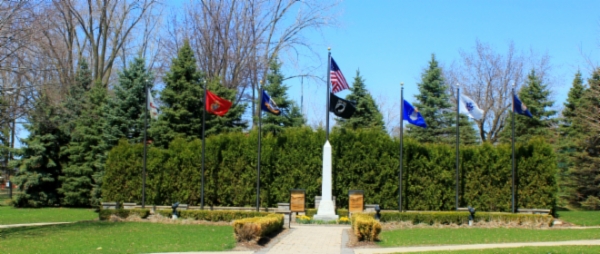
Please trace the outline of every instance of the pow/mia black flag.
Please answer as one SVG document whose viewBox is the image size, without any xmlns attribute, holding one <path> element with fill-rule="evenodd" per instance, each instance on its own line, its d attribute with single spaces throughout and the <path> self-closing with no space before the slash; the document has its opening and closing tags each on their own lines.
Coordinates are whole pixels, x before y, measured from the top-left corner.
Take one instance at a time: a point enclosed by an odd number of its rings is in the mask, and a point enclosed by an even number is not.
<svg viewBox="0 0 600 254">
<path fill-rule="evenodd" d="M 352 102 L 342 99 L 338 97 L 332 93 L 330 93 L 330 103 L 329 110 L 335 114 L 336 116 L 347 119 L 351 117 L 356 110 Z"/>
</svg>

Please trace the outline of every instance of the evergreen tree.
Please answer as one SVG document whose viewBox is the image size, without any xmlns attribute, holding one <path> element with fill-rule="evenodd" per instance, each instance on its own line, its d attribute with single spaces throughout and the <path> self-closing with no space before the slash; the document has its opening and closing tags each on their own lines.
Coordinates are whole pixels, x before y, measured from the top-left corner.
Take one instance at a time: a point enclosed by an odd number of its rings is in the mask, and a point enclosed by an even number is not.
<svg viewBox="0 0 600 254">
<path fill-rule="evenodd" d="M 14 166 L 19 167 L 19 171 L 17 175 L 14 179 L 14 184 L 18 186 L 21 192 L 14 197 L 14 205 L 17 207 L 38 207 L 59 205 L 60 201 L 60 196 L 57 189 L 60 187 L 59 177 L 66 159 L 61 153 L 61 147 L 66 145 L 70 139 L 59 127 L 62 121 L 59 108 L 51 104 L 49 99 L 45 94 L 41 94 L 35 103 L 34 109 L 29 118 L 29 124 L 25 125 L 30 135 L 23 140 L 24 147 L 18 150 L 17 154 L 22 158 L 14 162 Z"/>
<path fill-rule="evenodd" d="M 578 139 L 578 144 L 581 150 L 576 150 L 574 156 L 574 166 L 569 170 L 570 180 L 568 185 L 572 190 L 569 201 L 571 205 L 578 206 L 585 204 L 588 199 L 597 201 L 600 196 L 600 170 L 597 165 L 600 165 L 600 133 L 600 125 L 597 123 L 600 122 L 600 68 L 596 68 L 588 82 L 588 87 L 583 94 L 575 111 L 576 117 L 573 122 L 577 128 L 581 128 L 583 135 Z"/>
<path fill-rule="evenodd" d="M 202 105 L 203 92 L 201 80 L 203 79 L 202 73 L 197 70 L 196 59 L 187 39 L 179 50 L 177 57 L 172 60 L 171 68 L 166 74 L 164 79 L 165 87 L 161 92 L 160 98 L 164 104 L 161 108 L 161 114 L 157 122 L 152 125 L 148 132 L 154 141 L 156 145 L 167 147 L 170 142 L 177 136 L 181 136 L 190 140 L 194 138 L 200 138 L 202 131 L 202 115 L 203 103 Z"/>
<path fill-rule="evenodd" d="M 153 76 L 145 68 L 144 60 L 140 58 L 135 58 L 128 68 L 122 71 L 118 76 L 119 83 L 114 89 L 114 98 L 108 100 L 106 108 L 106 119 L 104 131 L 104 136 L 107 147 L 109 149 L 116 145 L 119 139 L 124 138 L 128 140 L 132 143 L 142 143 L 145 119 L 146 97 L 145 84 L 152 84 Z"/>
<path fill-rule="evenodd" d="M 279 116 L 268 113 L 264 113 L 262 117 L 262 130 L 273 133 L 279 133 L 286 127 L 298 127 L 305 124 L 305 119 L 296 103 L 288 98 L 287 91 L 289 87 L 282 84 L 284 77 L 280 70 L 281 64 L 276 59 L 270 63 L 270 71 L 267 77 L 267 84 L 264 85 L 264 89 L 282 112 Z"/>
<path fill-rule="evenodd" d="M 568 94 L 567 100 L 564 104 L 564 108 L 562 112 L 563 117 L 560 119 L 559 132 L 560 137 L 559 137 L 557 150 L 558 168 L 559 170 L 558 175 L 559 191 L 560 201 L 568 199 L 568 194 L 572 191 L 569 187 L 570 176 L 569 171 L 574 165 L 575 156 L 581 152 L 579 143 L 583 135 L 584 135 L 581 124 L 577 122 L 577 110 L 580 106 L 580 102 L 586 89 L 584 85 L 581 72 L 578 71 L 573 79 L 572 86 Z"/>
<path fill-rule="evenodd" d="M 350 119 L 346 119 L 340 118 L 336 118 L 336 120 L 340 126 L 340 127 L 345 128 L 357 129 L 362 128 L 375 128 L 385 130 L 385 127 L 383 117 L 370 93 L 366 90 L 365 82 L 358 69 L 352 85 L 350 89 L 351 93 L 346 96 L 346 100 L 354 102 L 356 110 Z"/>
<path fill-rule="evenodd" d="M 421 82 L 417 84 L 420 92 L 416 97 L 418 102 L 413 104 L 419 111 L 427 123 L 427 128 L 423 128 L 414 126 L 408 126 L 407 135 L 422 143 L 438 143 L 455 144 L 456 140 L 456 105 L 452 105 L 450 102 L 449 88 L 446 84 L 442 71 L 433 53 L 428 67 L 423 73 Z M 473 126 L 469 121 L 467 115 L 459 114 L 460 136 L 460 142 L 463 144 L 475 144 L 477 140 L 477 135 Z"/>
<path fill-rule="evenodd" d="M 532 118 L 515 114 L 515 142 L 525 142 L 536 136 L 540 136 L 551 140 L 553 136 L 550 128 L 557 122 L 553 117 L 558 112 L 550 109 L 554 102 L 549 99 L 550 91 L 547 85 L 543 84 L 539 77 L 536 74 L 534 69 L 529 74 L 525 85 L 518 94 L 519 98 L 527 107 L 533 116 Z M 510 124 L 512 123 L 512 112 L 508 118 L 507 123 L 509 123 L 502 131 L 500 135 L 502 143 L 511 143 L 512 128 Z"/>
<path fill-rule="evenodd" d="M 64 176 L 60 177 L 62 185 L 59 190 L 64 196 L 62 204 L 66 206 L 99 206 L 100 190 L 107 150 L 102 138 L 104 123 L 104 109 L 107 99 L 107 95 L 106 90 L 100 82 L 96 82 L 90 91 L 85 94 L 83 107 L 81 116 L 75 121 L 75 127 L 70 136 L 70 143 L 64 151 L 65 154 L 69 156 L 69 161 L 63 172 Z"/>
</svg>

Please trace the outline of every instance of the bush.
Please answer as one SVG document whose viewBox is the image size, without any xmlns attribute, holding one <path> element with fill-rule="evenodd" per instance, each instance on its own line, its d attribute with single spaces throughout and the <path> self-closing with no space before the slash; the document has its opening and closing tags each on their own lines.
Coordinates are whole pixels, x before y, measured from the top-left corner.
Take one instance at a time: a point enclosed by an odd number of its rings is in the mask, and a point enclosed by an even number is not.
<svg viewBox="0 0 600 254">
<path fill-rule="evenodd" d="M 357 213 L 352 216 L 351 220 L 352 228 L 359 241 L 374 241 L 378 240 L 378 237 L 382 229 L 380 222 L 374 219 L 371 214 L 365 214 Z"/>
<path fill-rule="evenodd" d="M 398 209 L 398 181 L 399 141 L 378 130 L 349 130 L 335 129 L 331 134 L 332 153 L 335 160 L 332 178 L 332 195 L 336 197 L 337 208 L 348 208 L 348 189 L 364 190 L 365 204 L 379 204 L 382 209 Z M 289 200 L 289 189 L 306 189 L 306 204 L 314 204 L 314 198 L 321 191 L 322 149 L 325 134 L 323 130 L 314 131 L 309 128 L 288 128 L 276 135 L 265 135 L 262 140 L 260 207 L 275 207 L 277 203 Z M 205 185 L 205 206 L 239 206 L 254 205 L 256 200 L 256 160 L 257 130 L 249 133 L 227 133 L 206 137 Z M 443 144 L 422 144 L 408 138 L 404 142 L 402 206 L 404 210 L 446 211 L 455 210 L 455 146 Z M 460 206 L 470 205 L 481 211 L 509 212 L 511 208 L 511 145 L 486 143 L 476 146 L 460 146 Z M 176 202 L 197 206 L 200 202 L 200 160 L 201 140 L 174 139 L 167 150 L 151 146 L 148 152 L 146 192 L 148 204 L 170 204 Z M 525 143 L 521 142 L 516 147 L 517 194 L 516 198 L 517 208 L 527 208 L 552 209 L 556 202 L 556 158 L 551 146 L 544 140 L 532 139 Z M 141 181 L 143 145 L 121 142 L 108 153 L 102 190 L 103 200 L 112 200 L 120 202 L 139 202 L 141 198 Z M 338 210 L 338 216 L 347 215 Z"/>
<path fill-rule="evenodd" d="M 114 215 L 120 218 L 125 219 L 132 215 L 137 215 L 141 218 L 147 218 L 150 214 L 150 210 L 146 209 L 100 209 L 99 214 L 100 221 L 101 220 L 105 220 L 109 219 L 112 215 Z"/>
<path fill-rule="evenodd" d="M 241 219 L 255 217 L 264 217 L 269 215 L 272 213 L 262 212 L 240 211 L 233 211 L 211 210 L 180 210 L 178 217 L 182 219 L 187 219 L 202 220 L 214 222 L 221 221 L 232 222 L 230 221 Z M 165 217 L 171 217 L 172 213 L 172 210 L 158 210 L 157 213 Z"/>
<path fill-rule="evenodd" d="M 600 199 L 594 196 L 588 196 L 588 198 L 583 202 L 581 202 L 582 207 L 583 207 L 588 210 L 600 210 Z"/>
<path fill-rule="evenodd" d="M 257 241 L 261 238 L 269 235 L 273 233 L 277 232 L 283 228 L 284 222 L 284 216 L 281 214 L 270 214 L 264 217 L 256 217 L 237 220 L 234 221 L 233 224 L 234 231 L 237 241 Z"/>
<path fill-rule="evenodd" d="M 423 211 L 421 212 L 382 212 L 380 220 L 382 222 L 394 222 L 409 221 L 416 225 L 421 223 L 430 225 L 437 224 L 455 224 L 460 225 L 468 223 L 469 212 L 451 212 L 435 211 L 431 212 Z M 474 219 L 475 222 L 483 221 L 488 222 L 511 223 L 516 223 L 520 225 L 525 223 L 542 224 L 550 226 L 552 225 L 553 217 L 549 215 L 533 214 L 519 214 L 505 213 L 483 212 L 476 212 Z M 368 213 L 364 215 L 374 216 L 374 213 Z"/>
</svg>

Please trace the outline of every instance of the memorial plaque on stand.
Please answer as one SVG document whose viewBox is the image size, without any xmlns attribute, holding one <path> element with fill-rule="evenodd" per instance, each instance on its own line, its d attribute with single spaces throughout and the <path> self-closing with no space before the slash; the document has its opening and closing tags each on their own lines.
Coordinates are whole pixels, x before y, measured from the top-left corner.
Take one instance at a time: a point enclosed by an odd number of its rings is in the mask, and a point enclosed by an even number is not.
<svg viewBox="0 0 600 254">
<path fill-rule="evenodd" d="M 305 190 L 303 189 L 293 189 L 291 190 L 290 191 L 290 211 L 293 212 L 305 212 Z"/>
<path fill-rule="evenodd" d="M 364 208 L 364 192 L 361 190 L 350 190 L 349 193 L 349 212 L 352 213 L 359 212 L 363 212 Z"/>
</svg>

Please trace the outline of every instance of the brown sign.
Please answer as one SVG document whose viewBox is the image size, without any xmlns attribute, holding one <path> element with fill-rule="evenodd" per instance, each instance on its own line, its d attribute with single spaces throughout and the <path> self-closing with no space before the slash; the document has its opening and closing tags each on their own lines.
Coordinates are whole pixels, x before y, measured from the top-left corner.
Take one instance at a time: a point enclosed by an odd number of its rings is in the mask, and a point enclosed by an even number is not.
<svg viewBox="0 0 600 254">
<path fill-rule="evenodd" d="M 291 194 L 290 207 L 290 211 L 293 212 L 304 212 L 305 210 L 305 195 L 304 191 L 292 191 Z"/>
<path fill-rule="evenodd" d="M 364 197 L 362 193 L 354 193 L 349 195 L 349 212 L 353 213 L 358 212 L 363 212 Z"/>
</svg>

